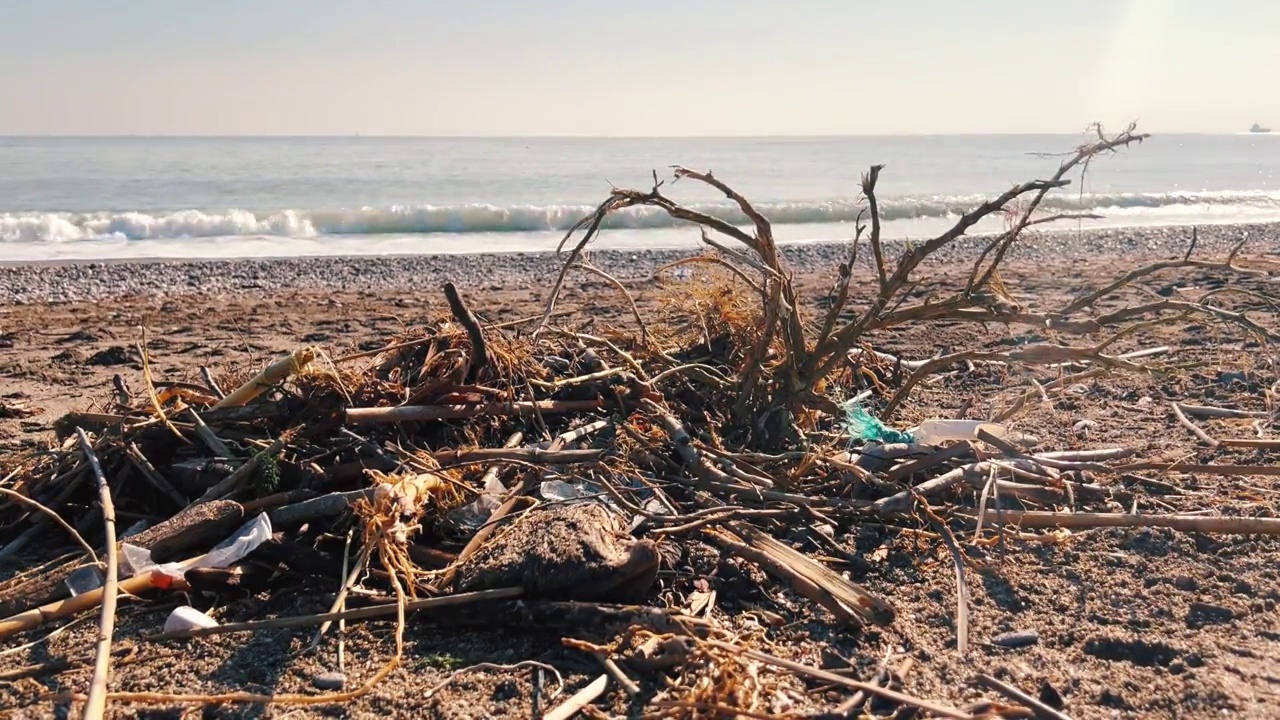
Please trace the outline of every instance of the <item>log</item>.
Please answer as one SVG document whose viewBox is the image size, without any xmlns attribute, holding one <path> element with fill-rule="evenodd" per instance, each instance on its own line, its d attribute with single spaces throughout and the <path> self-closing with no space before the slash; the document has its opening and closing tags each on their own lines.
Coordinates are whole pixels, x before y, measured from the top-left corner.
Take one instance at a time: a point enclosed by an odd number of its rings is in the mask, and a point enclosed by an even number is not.
<svg viewBox="0 0 1280 720">
<path fill-rule="evenodd" d="M 607 402 L 602 400 L 568 400 L 562 401 L 544 400 L 501 403 L 484 403 L 472 405 L 437 406 L 411 406 L 360 408 L 350 408 L 346 410 L 346 421 L 351 424 L 429 421 L 448 420 L 484 416 L 525 416 L 582 412 L 603 409 Z"/>
<path fill-rule="evenodd" d="M 374 486 L 354 491 L 331 493 L 293 504 L 275 508 L 267 511 L 273 528 L 297 526 L 320 518 L 337 516 L 346 512 L 355 504 L 363 500 L 373 501 L 381 488 L 384 493 L 389 491 L 388 486 Z"/>
</svg>

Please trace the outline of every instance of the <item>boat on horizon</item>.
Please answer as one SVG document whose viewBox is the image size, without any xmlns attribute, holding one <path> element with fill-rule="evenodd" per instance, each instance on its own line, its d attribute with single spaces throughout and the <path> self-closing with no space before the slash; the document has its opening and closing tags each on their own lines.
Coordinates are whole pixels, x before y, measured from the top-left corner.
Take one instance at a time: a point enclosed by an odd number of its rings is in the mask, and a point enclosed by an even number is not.
<svg viewBox="0 0 1280 720">
<path fill-rule="evenodd" d="M 1250 128 L 1249 131 L 1251 133 L 1270 133 L 1271 129 L 1262 126 L 1255 122 Z"/>
</svg>

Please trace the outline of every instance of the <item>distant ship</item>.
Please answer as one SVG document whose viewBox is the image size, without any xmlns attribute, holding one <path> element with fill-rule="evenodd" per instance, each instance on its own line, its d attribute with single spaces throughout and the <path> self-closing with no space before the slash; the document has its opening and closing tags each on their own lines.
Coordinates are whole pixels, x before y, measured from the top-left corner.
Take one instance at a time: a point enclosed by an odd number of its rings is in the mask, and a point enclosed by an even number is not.
<svg viewBox="0 0 1280 720">
<path fill-rule="evenodd" d="M 1254 123 L 1249 130 L 1250 133 L 1270 133 L 1272 129 L 1261 126 L 1257 123 Z"/>
</svg>

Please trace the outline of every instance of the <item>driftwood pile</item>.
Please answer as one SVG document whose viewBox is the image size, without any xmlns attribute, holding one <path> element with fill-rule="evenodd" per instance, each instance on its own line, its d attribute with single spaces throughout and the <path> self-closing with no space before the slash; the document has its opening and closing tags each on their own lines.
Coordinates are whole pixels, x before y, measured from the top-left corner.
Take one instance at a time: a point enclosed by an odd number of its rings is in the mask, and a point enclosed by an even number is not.
<svg viewBox="0 0 1280 720">
<path fill-rule="evenodd" d="M 843 538 L 863 522 L 930 535 L 951 547 L 961 588 L 965 569 L 963 533 L 977 540 L 1037 538 L 1036 529 L 1143 525 L 1222 533 L 1279 533 L 1280 520 L 1199 515 L 1138 515 L 1111 510 L 1133 500 L 1116 477 L 1144 470 L 1277 475 L 1276 468 L 1146 463 L 1123 447 L 1071 452 L 1040 451 L 988 430 L 941 445 L 865 442 L 846 433 L 846 401 L 855 396 L 888 424 L 919 382 L 958 366 L 992 364 L 1041 368 L 1040 379 L 1013 389 L 993 422 L 1007 421 L 1028 403 L 1105 374 L 1161 372 L 1161 349 L 1110 355 L 1114 341 L 1152 323 L 1204 316 L 1273 342 L 1272 332 L 1210 301 L 1159 300 L 1100 315 L 1094 303 L 1157 271 L 1195 268 L 1232 274 L 1268 271 L 1243 259 L 1173 261 L 1135 270 L 1052 312 L 1020 306 L 1004 289 L 997 269 L 1024 229 L 1056 218 L 1037 214 L 1040 200 L 1093 158 L 1144 139 L 1130 130 L 1082 145 L 1050 179 L 1021 184 L 960 218 L 950 231 L 906 250 L 895 262 L 885 256 L 875 195 L 880 166 L 862 179 L 868 215 L 837 274 L 824 317 L 806 318 L 765 217 L 713 175 L 677 168 L 674 177 L 717 188 L 750 220 L 746 229 L 678 205 L 656 184 L 648 191 L 617 190 L 565 238 L 574 241 L 543 317 L 497 325 L 480 323 L 451 284 L 444 287 L 452 314 L 358 354 L 334 358 L 317 348 L 302 348 L 250 377 L 203 376 L 198 382 L 162 381 L 144 367 L 144 386 L 132 392 L 118 377 L 111 401 L 62 419 L 57 443 L 46 450 L 2 459 L 0 556 L 24 556 L 50 544 L 71 550 L 0 583 L 0 642 L 82 615 L 100 614 L 102 634 L 85 716 L 116 703 L 338 703 L 366 693 L 397 666 L 404 624 L 450 607 L 454 613 L 522 597 L 521 612 L 584 617 L 623 628 L 611 643 L 564 642 L 599 659 L 601 677 L 570 698 L 545 698 L 545 718 L 591 713 L 612 686 L 640 700 L 652 714 L 671 717 L 766 716 L 777 712 L 779 676 L 849 689 L 850 699 L 829 711 L 846 717 L 873 698 L 941 717 L 969 717 L 980 710 L 951 707 L 765 653 L 762 634 L 731 634 L 712 592 L 694 593 L 683 607 L 650 605 L 669 554 L 695 539 L 748 561 L 843 624 L 894 624 L 894 608 L 825 563 L 854 553 Z M 293 591 L 298 575 L 325 578 L 334 597 L 330 614 L 180 629 L 150 638 L 157 641 L 270 627 L 319 627 L 372 618 L 397 619 L 397 655 L 379 672 L 344 692 L 290 696 L 108 693 L 116 594 L 159 595 L 179 589 Z M 626 288 L 589 264 L 584 251 L 610 213 L 636 205 L 656 207 L 700 227 L 709 252 L 681 262 L 704 268 L 706 282 L 686 283 L 662 318 L 635 317 L 637 332 L 558 326 L 555 302 L 567 273 L 585 269 Z M 941 320 L 1035 325 L 1055 337 L 1091 338 L 1088 343 L 1036 343 L 1001 352 L 962 351 L 915 362 L 875 351 L 869 341 L 877 329 Z M 1008 229 L 992 239 L 961 293 L 909 301 L 913 270 L 985 217 L 1004 213 Z M 269 528 L 271 536 L 231 566 L 209 566 L 210 549 L 245 527 Z M 1065 716 L 996 679 L 983 677 L 982 685 L 1046 717 Z M 1200 431 L 1193 419 L 1237 410 L 1176 406 L 1180 421 Z M 853 282 L 877 287 L 875 302 L 847 308 Z M 956 622 L 958 648 L 967 647 L 967 611 L 962 591 Z M 870 252 L 870 277 L 857 274 L 859 252 Z"/>
</svg>

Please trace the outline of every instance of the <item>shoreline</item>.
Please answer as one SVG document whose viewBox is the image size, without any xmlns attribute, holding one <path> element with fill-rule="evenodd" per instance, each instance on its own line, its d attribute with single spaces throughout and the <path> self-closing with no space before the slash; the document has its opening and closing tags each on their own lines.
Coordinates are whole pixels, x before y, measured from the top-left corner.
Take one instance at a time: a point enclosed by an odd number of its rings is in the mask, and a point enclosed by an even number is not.
<svg viewBox="0 0 1280 720">
<path fill-rule="evenodd" d="M 0 262 L 0 305 L 95 301 L 119 297 L 240 293 L 250 291 L 387 289 L 413 287 L 450 280 L 463 287 L 526 289 L 554 277 L 563 262 L 552 249 L 529 251 L 467 254 L 345 255 L 231 259 L 177 259 L 173 258 L 25 261 Z M 1033 263 L 1049 259 L 1114 257 L 1129 261 L 1182 255 L 1190 244 L 1190 225 L 1048 230 L 1026 235 L 1010 252 L 1009 261 Z M 1197 226 L 1197 256 L 1223 254 L 1248 234 L 1244 256 L 1280 252 L 1280 223 L 1210 224 Z M 701 252 L 701 247 L 590 251 L 593 263 L 622 280 L 644 280 L 666 263 Z M 779 243 L 782 253 L 798 274 L 831 270 L 847 259 L 849 241 Z M 974 235 L 959 239 L 930 259 L 935 264 L 972 260 L 991 235 Z M 895 257 L 907 240 L 885 239 L 889 257 Z M 867 253 L 860 253 L 859 264 L 866 260 Z"/>
</svg>

